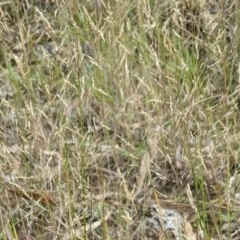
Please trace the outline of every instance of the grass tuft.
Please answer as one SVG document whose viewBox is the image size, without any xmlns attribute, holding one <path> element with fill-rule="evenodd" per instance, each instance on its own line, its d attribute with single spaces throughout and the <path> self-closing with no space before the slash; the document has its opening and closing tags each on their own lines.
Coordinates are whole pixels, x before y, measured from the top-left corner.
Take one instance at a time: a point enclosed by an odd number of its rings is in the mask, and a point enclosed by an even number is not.
<svg viewBox="0 0 240 240">
<path fill-rule="evenodd" d="M 2 192 L 0 199 L 0 239 L 170 239 L 238 239 L 239 199 L 239 88 L 239 1 L 192 0 L 120 1 L 85 0 L 65 2 L 44 0 L 10 1 L 0 3 L 0 107 L 0 188 Z M 170 215 L 178 217 L 182 227 L 170 233 L 166 228 L 167 212 L 170 208 Z"/>
</svg>

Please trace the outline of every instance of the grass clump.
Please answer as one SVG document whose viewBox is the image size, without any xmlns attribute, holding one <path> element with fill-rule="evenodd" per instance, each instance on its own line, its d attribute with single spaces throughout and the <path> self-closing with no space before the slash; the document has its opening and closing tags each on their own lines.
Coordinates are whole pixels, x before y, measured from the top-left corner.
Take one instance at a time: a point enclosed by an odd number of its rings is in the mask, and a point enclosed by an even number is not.
<svg viewBox="0 0 240 240">
<path fill-rule="evenodd" d="M 0 202 L 0 239 L 151 239 L 169 239 L 172 235 L 166 231 L 162 218 L 166 217 L 166 209 L 174 209 L 183 220 L 181 237 L 173 234 L 176 239 L 238 239 L 239 197 L 238 181 L 239 129 L 239 4 L 232 0 L 221 2 L 211 0 L 193 1 L 109 1 L 72 1 L 65 3 L 58 1 L 20 1 L 16 4 L 11 0 L 0 3 L 0 78 L 1 84 L 0 99 L 0 136 L 1 140 L 0 155 L 1 193 Z M 161 227 L 147 229 L 149 218 L 153 223 L 160 222 Z M 156 222 L 156 211 L 161 218 Z"/>
</svg>

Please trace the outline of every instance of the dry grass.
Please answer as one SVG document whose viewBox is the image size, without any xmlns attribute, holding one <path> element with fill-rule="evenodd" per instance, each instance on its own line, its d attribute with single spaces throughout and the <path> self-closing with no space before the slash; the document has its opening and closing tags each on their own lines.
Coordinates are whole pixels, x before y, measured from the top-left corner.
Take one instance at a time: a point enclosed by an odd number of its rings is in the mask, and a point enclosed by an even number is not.
<svg viewBox="0 0 240 240">
<path fill-rule="evenodd" d="M 0 239 L 150 239 L 137 232 L 143 210 L 153 203 L 163 208 L 173 208 L 183 215 L 185 220 L 185 239 L 239 239 L 239 174 L 239 35 L 239 1 L 194 0 L 118 1 L 83 0 L 80 4 L 77 0 L 67 1 L 34 0 L 24 1 L 11 0 L 0 3 L 0 77 L 1 84 L 0 95 L 0 172 L 1 176 L 0 185 Z M 168 237 L 159 235 L 155 239 L 168 239 Z"/>
</svg>

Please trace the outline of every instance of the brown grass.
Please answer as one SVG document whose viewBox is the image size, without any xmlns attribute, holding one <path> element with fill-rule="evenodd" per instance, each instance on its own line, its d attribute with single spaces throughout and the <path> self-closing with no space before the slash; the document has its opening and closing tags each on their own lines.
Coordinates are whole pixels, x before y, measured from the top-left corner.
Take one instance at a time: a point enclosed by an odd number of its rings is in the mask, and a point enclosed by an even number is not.
<svg viewBox="0 0 240 240">
<path fill-rule="evenodd" d="M 149 232 L 139 226 L 149 213 L 142 213 L 153 205 L 161 209 L 175 209 L 184 219 L 182 239 L 239 239 L 238 223 L 239 215 L 239 132 L 239 6 L 238 1 L 188 0 L 124 1 L 99 0 L 73 1 L 15 1 L 11 0 L 0 3 L 0 102 L 0 190 L 0 239 L 150 239 Z M 163 230 L 151 239 L 170 239 L 169 235 Z"/>
</svg>

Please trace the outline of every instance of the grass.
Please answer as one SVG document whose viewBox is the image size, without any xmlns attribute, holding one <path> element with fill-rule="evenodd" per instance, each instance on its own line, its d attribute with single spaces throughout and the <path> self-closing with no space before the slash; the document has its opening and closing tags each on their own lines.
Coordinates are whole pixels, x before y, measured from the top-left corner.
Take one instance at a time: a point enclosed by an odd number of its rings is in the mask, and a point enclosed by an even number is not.
<svg viewBox="0 0 240 240">
<path fill-rule="evenodd" d="M 0 32 L 0 79 L 1 83 L 0 122 L 0 171 L 1 177 L 0 186 L 2 193 L 0 197 L 0 239 L 144 239 L 140 228 L 139 214 L 153 202 L 164 208 L 174 208 L 186 217 L 186 228 L 181 239 L 237 239 L 239 212 L 238 201 L 239 135 L 239 1 L 166 1 L 82 1 L 56 2 L 35 0 L 15 2 L 11 0 L 0 3 Z M 168 237 L 158 235 L 155 239 L 168 239 Z"/>
</svg>

